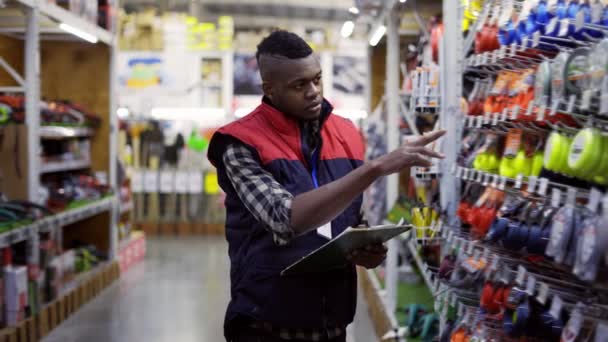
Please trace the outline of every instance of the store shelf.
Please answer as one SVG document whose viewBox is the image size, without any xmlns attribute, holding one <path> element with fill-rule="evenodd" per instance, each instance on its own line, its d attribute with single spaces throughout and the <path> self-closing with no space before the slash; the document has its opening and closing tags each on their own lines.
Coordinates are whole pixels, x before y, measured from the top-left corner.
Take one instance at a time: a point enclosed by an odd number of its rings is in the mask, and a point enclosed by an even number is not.
<svg viewBox="0 0 608 342">
<path fill-rule="evenodd" d="M 81 137 L 88 137 L 92 136 L 93 132 L 90 128 L 82 127 L 73 127 L 51 126 L 41 126 L 39 132 L 40 137 L 46 139 L 63 139 Z"/>
<path fill-rule="evenodd" d="M 411 237 L 406 243 L 409 250 L 415 261 L 417 266 L 421 272 L 423 278 L 425 283 L 429 290 L 433 295 L 437 294 L 435 292 L 436 284 L 435 284 L 431 274 L 429 273 L 428 266 L 421 258 L 418 252 L 415 240 Z"/>
<path fill-rule="evenodd" d="M 18 229 L 32 228 L 38 232 L 49 232 L 56 228 L 68 225 L 91 217 L 111 209 L 114 198 L 113 196 L 78 208 L 72 209 L 53 215 L 44 218 L 26 227 Z M 5 241 L 0 234 L 0 244 Z M 15 233 L 15 231 L 11 231 L 10 233 Z"/>
<path fill-rule="evenodd" d="M 74 13 L 45 0 L 14 0 L 7 2 L 7 8 L 0 10 L 0 27 L 4 33 L 15 35 L 25 35 L 26 29 L 25 20 L 25 14 L 17 7 L 37 8 L 41 14 L 40 19 L 40 31 L 42 40 L 71 39 L 81 39 L 59 28 L 59 24 L 63 23 L 77 30 L 93 36 L 103 43 L 109 46 L 113 45 L 114 39 L 112 33 L 80 17 Z"/>
<path fill-rule="evenodd" d="M 53 162 L 42 162 L 40 169 L 42 174 L 47 173 L 62 172 L 90 168 L 91 164 L 90 160 L 71 160 L 73 161 Z"/>
</svg>

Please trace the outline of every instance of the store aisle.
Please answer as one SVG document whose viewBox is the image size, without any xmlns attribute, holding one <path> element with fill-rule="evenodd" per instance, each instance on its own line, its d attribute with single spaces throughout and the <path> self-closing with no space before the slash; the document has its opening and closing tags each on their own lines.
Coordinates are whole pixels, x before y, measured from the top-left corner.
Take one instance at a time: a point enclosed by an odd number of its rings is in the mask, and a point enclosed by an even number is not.
<svg viewBox="0 0 608 342">
<path fill-rule="evenodd" d="M 223 342 L 222 326 L 225 308 L 229 298 L 229 290 L 227 245 L 223 237 L 194 237 L 186 239 L 166 238 L 159 239 L 148 238 L 148 249 L 145 262 L 138 265 L 122 276 L 120 280 L 103 292 L 45 338 L 43 342 L 129 342 L 133 341 L 162 342 L 176 341 L 183 342 Z M 350 328 L 349 342 L 372 342 L 370 334 L 373 330 L 363 298 L 360 295 L 356 326 Z"/>
<path fill-rule="evenodd" d="M 87 342 L 142 341 L 153 342 L 176 341 L 185 342 L 222 341 L 222 328 L 224 311 L 229 298 L 227 247 L 224 238 L 194 237 L 186 239 L 148 239 L 148 248 L 146 260 L 122 276 L 120 280 L 102 293 L 49 335 L 44 341 L 49 342 Z"/>
</svg>

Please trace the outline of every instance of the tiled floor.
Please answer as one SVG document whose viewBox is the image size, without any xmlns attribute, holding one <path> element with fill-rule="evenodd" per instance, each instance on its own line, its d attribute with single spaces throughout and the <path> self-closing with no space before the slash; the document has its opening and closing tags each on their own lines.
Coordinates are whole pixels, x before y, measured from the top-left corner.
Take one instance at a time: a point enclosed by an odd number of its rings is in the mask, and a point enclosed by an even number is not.
<svg viewBox="0 0 608 342">
<path fill-rule="evenodd" d="M 129 342 L 133 341 L 158 342 L 224 342 L 222 331 L 223 318 L 229 295 L 227 245 L 223 238 L 197 238 L 182 239 L 172 238 L 148 239 L 148 250 L 146 260 L 122 276 L 119 281 L 103 292 L 55 330 L 43 342 Z M 349 342 L 370 342 L 374 340 L 364 301 L 360 298 L 356 323 L 350 327 Z"/>
</svg>

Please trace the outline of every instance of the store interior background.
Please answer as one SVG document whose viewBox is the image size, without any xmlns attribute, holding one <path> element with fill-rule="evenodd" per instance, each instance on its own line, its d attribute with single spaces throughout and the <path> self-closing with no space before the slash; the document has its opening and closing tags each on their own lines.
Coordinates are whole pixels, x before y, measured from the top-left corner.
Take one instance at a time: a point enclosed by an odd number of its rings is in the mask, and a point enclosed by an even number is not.
<svg viewBox="0 0 608 342">
<path fill-rule="evenodd" d="M 608 211 L 608 3 L 597 0 L 325 0 L 0 0 L 0 255 L 0 341 L 222 341 L 224 312 L 229 298 L 229 262 L 224 231 L 225 209 L 215 170 L 206 157 L 209 140 L 218 127 L 245 116 L 261 102 L 261 82 L 255 58 L 256 45 L 275 28 L 290 30 L 304 38 L 321 58 L 325 96 L 335 107 L 334 113 L 352 120 L 365 138 L 369 160 L 395 149 L 409 138 L 440 128 L 448 129 L 445 137 L 431 147 L 446 154 L 444 161 L 378 180 L 364 193 L 364 212 L 370 225 L 407 222 L 413 230 L 389 242 L 387 260 L 375 270 L 358 269 L 359 297 L 356 320 L 348 329 L 348 342 L 393 341 L 434 341 L 441 334 L 455 342 L 494 337 L 503 342 L 521 338 L 545 341 L 608 341 L 608 292 L 605 283 Z"/>
</svg>

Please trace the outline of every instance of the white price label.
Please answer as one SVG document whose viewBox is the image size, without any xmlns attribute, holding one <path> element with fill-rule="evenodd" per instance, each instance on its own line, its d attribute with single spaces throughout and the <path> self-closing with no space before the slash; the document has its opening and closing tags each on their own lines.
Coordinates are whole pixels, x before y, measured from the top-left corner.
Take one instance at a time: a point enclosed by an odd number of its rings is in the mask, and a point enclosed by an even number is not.
<svg viewBox="0 0 608 342">
<path fill-rule="evenodd" d="M 556 29 L 556 27 L 559 19 L 556 15 L 556 17 L 554 17 L 550 20 L 545 29 L 547 33 L 548 34 L 552 34 Z"/>
<path fill-rule="evenodd" d="M 495 272 L 496 271 L 498 270 L 498 264 L 499 260 L 497 256 L 494 256 L 490 265 L 490 270 Z"/>
<path fill-rule="evenodd" d="M 498 51 L 498 58 L 501 59 L 505 58 L 505 54 L 507 50 L 507 46 L 505 45 L 501 45 L 500 49 Z"/>
<path fill-rule="evenodd" d="M 510 117 L 511 120 L 517 120 L 519 112 L 519 105 L 514 105 L 516 106 L 513 106 Z M 505 111 L 507 111 L 509 110 L 505 108 Z"/>
<path fill-rule="evenodd" d="M 526 292 L 531 296 L 533 296 L 535 292 L 536 280 L 536 278 L 532 275 L 528 275 L 527 281 Z"/>
<path fill-rule="evenodd" d="M 514 187 L 516 189 L 521 189 L 523 180 L 523 176 L 522 174 L 518 174 L 516 178 L 515 184 Z"/>
<path fill-rule="evenodd" d="M 507 178 L 503 176 L 501 176 L 501 180 L 498 187 L 500 191 L 501 190 L 505 190 L 507 181 Z"/>
<path fill-rule="evenodd" d="M 486 52 L 482 54 L 481 63 L 483 65 L 487 65 L 488 63 L 489 58 L 489 54 L 490 53 Z"/>
<path fill-rule="evenodd" d="M 189 188 L 188 181 L 188 172 L 179 171 L 175 173 L 175 191 L 178 193 L 187 193 Z"/>
<path fill-rule="evenodd" d="M 489 182 L 491 178 L 491 175 L 486 173 L 483 178 L 482 185 L 484 186 L 488 186 Z"/>
<path fill-rule="evenodd" d="M 540 35 L 541 37 L 540 31 L 536 31 L 533 35 L 533 38 L 532 47 L 537 47 L 539 45 L 540 41 Z"/>
<path fill-rule="evenodd" d="M 551 206 L 555 208 L 556 208 L 560 207 L 561 201 L 561 190 L 557 189 L 558 188 L 554 188 L 552 189 L 551 198 Z"/>
<path fill-rule="evenodd" d="M 525 280 L 526 274 L 526 270 L 523 266 L 519 265 L 518 267 L 517 276 L 515 281 L 517 285 L 522 286 L 523 286 Z"/>
<path fill-rule="evenodd" d="M 498 186 L 499 176 L 495 175 L 492 175 L 492 182 L 490 186 L 494 188 L 496 188 Z"/>
<path fill-rule="evenodd" d="M 551 102 L 553 103 L 552 104 L 549 115 L 550 117 L 556 115 L 557 110 L 559 105 L 559 100 L 555 100 Z"/>
<path fill-rule="evenodd" d="M 516 55 L 517 51 L 517 45 L 514 43 L 510 45 L 510 47 L 509 56 L 512 57 Z"/>
<path fill-rule="evenodd" d="M 491 56 L 491 63 L 493 64 L 497 63 L 498 58 L 497 53 L 496 54 L 495 52 L 490 54 Z"/>
<path fill-rule="evenodd" d="M 575 24 L 575 29 L 577 32 L 583 29 L 585 18 L 585 12 L 583 11 L 578 11 L 577 15 L 576 13 L 575 21 L 574 26 Z"/>
<path fill-rule="evenodd" d="M 478 261 L 479 259 L 480 261 L 481 254 L 481 250 L 477 249 L 475 249 L 473 253 L 473 259 Z"/>
<path fill-rule="evenodd" d="M 598 212 L 600 200 L 602 196 L 602 193 L 596 188 L 592 188 L 590 192 L 589 199 L 587 206 L 587 207 L 591 212 L 596 213 Z M 608 211 L 608 208 L 604 209 Z"/>
<path fill-rule="evenodd" d="M 580 109 L 583 110 L 588 110 L 590 106 L 591 100 L 591 99 L 593 92 L 592 90 L 588 89 L 589 90 L 585 90 L 582 94 L 581 100 L 581 104 Z"/>
<path fill-rule="evenodd" d="M 478 171 L 477 174 L 476 180 L 478 183 L 482 183 L 483 181 L 484 174 L 483 173 Z"/>
<path fill-rule="evenodd" d="M 560 28 L 558 34 L 559 37 L 563 37 L 567 35 L 568 34 L 570 22 L 568 18 L 566 18 L 560 20 Z"/>
<path fill-rule="evenodd" d="M 524 36 L 522 39 L 522 43 L 521 46 L 520 51 L 524 49 L 528 46 L 529 38 L 528 36 Z"/>
<path fill-rule="evenodd" d="M 537 113 L 537 116 L 536 121 L 537 121 L 541 122 L 545 120 L 545 116 L 546 112 L 547 109 L 545 105 L 544 105 L 540 107 Z"/>
<path fill-rule="evenodd" d="M 477 128 L 481 128 L 483 124 L 483 116 L 478 116 L 476 117 L 477 119 L 476 126 Z"/>
<path fill-rule="evenodd" d="M 492 119 L 491 118 L 491 114 L 490 112 L 486 112 L 484 116 L 484 124 L 490 124 Z"/>
<path fill-rule="evenodd" d="M 467 250 L 467 254 L 472 255 L 474 251 L 474 243 L 472 241 L 468 240 Z"/>
<path fill-rule="evenodd" d="M 540 178 L 539 183 L 538 191 L 537 192 L 540 196 L 544 197 L 546 195 L 548 187 L 549 181 L 547 178 Z"/>
<path fill-rule="evenodd" d="M 567 111 L 568 113 L 572 113 L 574 110 L 574 108 L 576 100 L 576 96 L 574 95 L 570 95 L 567 107 Z"/>
<path fill-rule="evenodd" d="M 527 191 L 530 193 L 534 193 L 536 189 L 537 179 L 537 177 L 535 176 L 532 176 L 528 177 L 528 182 Z"/>
<path fill-rule="evenodd" d="M 567 191 L 566 202 L 566 204 L 574 206 L 576 202 L 576 194 L 577 192 L 575 188 L 569 187 Z"/>
<path fill-rule="evenodd" d="M 563 305 L 563 302 L 561 298 L 557 295 L 553 295 L 552 300 L 550 311 L 549 314 L 555 318 L 560 318 Z"/>
<path fill-rule="evenodd" d="M 135 172 L 134 170 L 131 180 L 131 188 L 134 193 L 138 193 L 143 192 L 144 187 L 143 184 L 143 175 L 141 171 L 137 170 Z"/>
<path fill-rule="evenodd" d="M 525 115 L 528 116 L 532 115 L 532 114 L 534 107 L 534 101 L 530 101 L 527 108 Z"/>
<path fill-rule="evenodd" d="M 192 171 L 188 173 L 188 187 L 189 193 L 195 194 L 199 194 L 203 192 L 203 176 L 202 171 Z"/>
<path fill-rule="evenodd" d="M 175 172 L 171 171 L 161 171 L 160 176 L 160 192 L 163 193 L 170 193 L 174 192 L 175 188 L 175 176 L 174 178 Z"/>
<path fill-rule="evenodd" d="M 149 170 L 144 172 L 144 191 L 147 193 L 154 193 L 158 192 L 159 188 L 158 179 L 158 172 Z"/>
<path fill-rule="evenodd" d="M 492 116 L 492 125 L 495 126 L 497 125 L 500 118 L 500 114 L 496 113 L 495 112 Z"/>
<path fill-rule="evenodd" d="M 549 288 L 547 284 L 543 282 L 541 282 L 539 286 L 539 289 L 537 298 L 540 304 L 544 306 L 547 302 L 549 292 Z"/>
<path fill-rule="evenodd" d="M 454 238 L 454 232 L 450 230 L 448 234 L 447 241 L 450 245 L 451 244 Z"/>
</svg>

